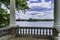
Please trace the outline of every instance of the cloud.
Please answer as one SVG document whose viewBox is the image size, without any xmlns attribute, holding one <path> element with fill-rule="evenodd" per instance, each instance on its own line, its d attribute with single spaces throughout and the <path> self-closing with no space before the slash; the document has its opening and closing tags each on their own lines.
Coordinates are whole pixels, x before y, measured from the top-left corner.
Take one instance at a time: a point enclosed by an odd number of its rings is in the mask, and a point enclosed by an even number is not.
<svg viewBox="0 0 60 40">
<path fill-rule="evenodd" d="M 54 5 L 50 2 L 52 1 L 46 2 L 45 1 L 43 2 L 44 1 L 37 3 L 30 3 L 28 0 L 28 5 L 31 9 L 31 11 L 28 10 L 25 15 L 24 13 L 23 15 L 23 12 L 21 10 L 20 13 L 16 13 L 19 15 L 19 18 L 24 19 L 34 18 L 35 19 L 54 19 L 54 14 L 53 14 L 54 12 L 53 8 L 54 10 Z M 34 11 L 35 10 L 39 10 L 41 11 Z M 37 0 L 33 0 L 35 1 Z M 33 9 L 34 9 L 34 10 L 33 10 Z"/>
<path fill-rule="evenodd" d="M 52 6 L 51 2 L 53 1 L 46 2 L 42 1 L 44 2 L 34 3 L 29 3 L 28 5 L 30 8 L 35 7 L 40 7 L 47 8 L 51 8 L 51 4 Z"/>
<path fill-rule="evenodd" d="M 54 19 L 54 15 L 53 12 L 54 14 L 53 10 L 49 11 L 45 11 L 41 12 L 37 11 L 30 11 L 26 12 L 26 14 L 21 13 L 23 12 L 19 13 L 16 13 L 17 18 L 16 16 L 16 18 L 25 19 L 33 18 L 36 19 Z"/>
<path fill-rule="evenodd" d="M 38 11 L 27 11 L 28 14 L 33 13 L 37 13 L 37 14 L 41 12 Z"/>
<path fill-rule="evenodd" d="M 3 3 L 1 7 L 1 8 L 6 9 L 6 6 L 5 8 Z"/>
<path fill-rule="evenodd" d="M 40 13 L 35 15 L 34 18 L 37 19 L 54 19 L 54 15 L 53 12 L 54 14 L 53 10 L 45 12 L 40 12 Z"/>
<path fill-rule="evenodd" d="M 35 19 L 54 19 L 54 17 L 53 17 L 55 15 L 53 14 L 54 12 L 53 12 L 54 10 L 53 9 L 54 8 L 54 5 L 51 3 L 51 1 L 48 2 L 44 2 L 42 3 L 42 2 L 39 2 L 39 3 L 31 3 L 29 1 L 27 1 L 28 2 L 28 5 L 32 9 L 33 8 L 35 10 L 39 9 L 40 11 L 27 11 L 26 14 L 23 14 L 23 12 L 20 10 L 20 12 L 19 13 L 16 11 L 16 15 L 15 16 L 16 16 L 16 19 L 21 18 L 21 19 L 29 19 L 29 18 L 35 18 Z M 6 9 L 6 7 L 4 7 L 4 5 L 2 5 L 2 8 Z M 10 13 L 10 10 L 8 8 L 7 11 L 8 11 L 8 13 Z M 44 10 L 44 8 L 46 8 L 46 10 Z M 33 1 L 36 1 L 36 0 L 33 0 Z M 41 11 L 43 9 L 44 11 Z M 39 8 L 41 8 L 41 10 Z M 32 1 L 32 0 L 31 0 Z"/>
<path fill-rule="evenodd" d="M 38 1 L 36 0 L 28 0 L 31 1 Z"/>
</svg>

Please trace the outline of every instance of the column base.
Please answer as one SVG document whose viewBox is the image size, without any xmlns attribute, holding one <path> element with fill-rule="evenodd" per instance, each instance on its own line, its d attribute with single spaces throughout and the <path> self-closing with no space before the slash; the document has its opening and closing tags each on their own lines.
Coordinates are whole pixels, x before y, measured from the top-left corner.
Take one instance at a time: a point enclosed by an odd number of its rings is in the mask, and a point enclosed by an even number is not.
<svg viewBox="0 0 60 40">
<path fill-rule="evenodd" d="M 56 28 L 59 33 L 57 37 L 54 38 L 54 40 L 60 40 L 60 25 L 56 25 L 55 23 L 54 28 Z"/>
<path fill-rule="evenodd" d="M 17 25 L 15 24 L 9 24 L 9 27 L 17 27 Z"/>
<path fill-rule="evenodd" d="M 55 27 L 60 34 L 60 25 L 54 25 L 54 29 Z"/>
<path fill-rule="evenodd" d="M 53 39 L 55 40 L 60 40 L 60 36 L 58 36 Z"/>
</svg>

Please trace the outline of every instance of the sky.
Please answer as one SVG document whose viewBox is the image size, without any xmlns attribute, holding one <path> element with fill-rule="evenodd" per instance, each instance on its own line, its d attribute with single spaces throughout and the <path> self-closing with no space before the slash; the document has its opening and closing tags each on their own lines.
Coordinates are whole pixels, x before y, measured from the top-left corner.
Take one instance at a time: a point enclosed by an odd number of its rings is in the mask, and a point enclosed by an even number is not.
<svg viewBox="0 0 60 40">
<path fill-rule="evenodd" d="M 16 19 L 20 18 L 21 19 L 27 19 L 31 18 L 36 19 L 54 19 L 54 0 L 31 0 L 27 1 L 28 4 L 26 5 L 28 5 L 30 9 L 27 10 L 25 15 L 24 13 L 23 15 L 23 13 L 20 9 L 19 14 L 16 10 Z M 10 12 L 7 8 L 8 12 L 9 14 Z M 4 7 L 6 9 L 3 5 L 2 7 Z"/>
<path fill-rule="evenodd" d="M 54 19 L 54 0 L 31 0 L 27 1 L 27 2 L 30 9 L 27 10 L 25 15 L 24 13 L 23 15 L 23 12 L 20 11 L 20 13 L 17 13 L 16 18 L 25 19 L 33 18 L 34 19 Z M 19 17 L 18 18 L 18 16 L 19 16 Z"/>
</svg>

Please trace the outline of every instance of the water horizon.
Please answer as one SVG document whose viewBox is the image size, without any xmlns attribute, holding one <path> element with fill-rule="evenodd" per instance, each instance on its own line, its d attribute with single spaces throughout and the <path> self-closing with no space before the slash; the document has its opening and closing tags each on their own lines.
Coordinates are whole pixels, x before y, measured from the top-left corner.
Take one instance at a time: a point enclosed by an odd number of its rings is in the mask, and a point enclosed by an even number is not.
<svg viewBox="0 0 60 40">
<path fill-rule="evenodd" d="M 22 21 L 16 21 L 16 25 L 24 27 L 53 27 L 54 23 L 54 21 L 40 21 L 34 22 Z"/>
</svg>

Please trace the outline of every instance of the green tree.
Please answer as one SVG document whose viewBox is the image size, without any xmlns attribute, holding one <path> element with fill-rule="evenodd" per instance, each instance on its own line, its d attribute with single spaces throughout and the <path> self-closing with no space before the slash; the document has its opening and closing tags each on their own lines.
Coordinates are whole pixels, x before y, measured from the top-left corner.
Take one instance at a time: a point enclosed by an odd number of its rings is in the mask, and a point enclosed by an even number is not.
<svg viewBox="0 0 60 40">
<path fill-rule="evenodd" d="M 3 27 L 9 24 L 9 18 L 10 20 L 9 15 L 5 9 L 1 8 L 1 5 L 4 4 L 6 8 L 7 7 L 9 10 L 10 8 L 10 0 L 0 0 L 0 27 Z M 27 0 L 16 0 L 16 8 L 17 10 L 21 10 L 24 11 L 25 14 L 26 9 L 30 9 L 29 8 L 27 5 Z"/>
<path fill-rule="evenodd" d="M 23 10 L 26 11 L 24 10 L 29 9 L 29 7 L 27 5 L 27 0 L 16 0 L 16 9 L 19 10 Z M 5 4 L 5 5 L 8 9 L 10 5 L 10 0 L 0 0 L 0 4 Z"/>
<path fill-rule="evenodd" d="M 0 27 L 3 27 L 9 25 L 9 14 L 7 14 L 7 13 L 4 9 L 0 8 Z"/>
</svg>

